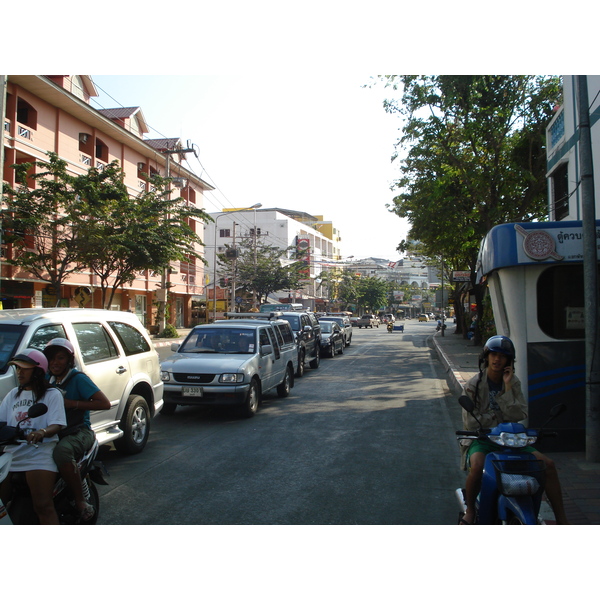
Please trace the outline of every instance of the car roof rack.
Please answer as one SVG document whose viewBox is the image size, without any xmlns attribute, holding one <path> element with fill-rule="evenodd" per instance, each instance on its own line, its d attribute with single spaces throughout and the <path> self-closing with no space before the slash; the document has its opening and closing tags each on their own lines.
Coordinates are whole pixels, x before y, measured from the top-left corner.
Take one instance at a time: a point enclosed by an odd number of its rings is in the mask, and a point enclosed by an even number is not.
<svg viewBox="0 0 600 600">
<path fill-rule="evenodd" d="M 223 315 L 229 319 L 248 319 L 269 320 L 280 319 L 283 313 L 280 311 L 274 311 L 269 313 L 263 312 L 264 313 L 252 312 L 245 313 L 235 312 L 225 312 Z"/>
</svg>

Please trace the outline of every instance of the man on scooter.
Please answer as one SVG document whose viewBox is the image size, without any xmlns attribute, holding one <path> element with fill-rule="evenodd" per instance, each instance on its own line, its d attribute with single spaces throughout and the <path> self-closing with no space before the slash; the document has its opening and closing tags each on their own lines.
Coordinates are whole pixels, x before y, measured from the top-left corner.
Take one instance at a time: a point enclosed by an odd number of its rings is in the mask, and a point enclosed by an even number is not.
<svg viewBox="0 0 600 600">
<path fill-rule="evenodd" d="M 49 364 L 49 383 L 63 392 L 67 424 L 59 435 L 59 441 L 54 450 L 53 456 L 60 474 L 73 494 L 77 508 L 80 514 L 80 522 L 84 523 L 94 517 L 94 508 L 85 500 L 77 462 L 93 445 L 96 434 L 92 431 L 89 415 L 89 410 L 108 410 L 111 406 L 109 399 L 92 381 L 89 377 L 75 368 L 74 348 L 71 342 L 64 338 L 55 338 L 46 345 L 44 352 Z"/>
<path fill-rule="evenodd" d="M 465 392 L 475 403 L 475 415 L 479 422 L 463 409 L 463 425 L 466 430 L 475 430 L 479 427 L 492 428 L 502 422 L 518 422 L 527 418 L 527 405 L 521 389 L 521 383 L 514 373 L 515 348 L 511 340 L 505 336 L 493 336 L 486 342 L 480 360 L 480 373 L 469 380 L 465 387 Z M 466 511 L 459 524 L 474 524 L 476 517 L 476 499 L 480 490 L 486 454 L 495 451 L 495 445 L 491 442 L 476 440 L 462 440 L 461 449 L 470 466 L 466 484 Z M 531 453 L 546 464 L 546 485 L 545 492 L 554 512 L 557 524 L 569 524 L 564 509 L 561 487 L 554 462 L 531 446 L 522 449 Z M 485 370 L 481 370 L 482 363 Z"/>
</svg>

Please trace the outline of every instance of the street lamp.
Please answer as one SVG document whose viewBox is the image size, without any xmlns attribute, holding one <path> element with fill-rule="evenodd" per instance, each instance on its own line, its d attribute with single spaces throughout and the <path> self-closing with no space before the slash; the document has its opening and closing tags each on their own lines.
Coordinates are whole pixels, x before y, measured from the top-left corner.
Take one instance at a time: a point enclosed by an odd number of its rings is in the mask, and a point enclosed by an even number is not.
<svg viewBox="0 0 600 600">
<path fill-rule="evenodd" d="M 225 212 L 219 215 L 215 218 L 214 239 L 214 254 L 213 258 L 214 262 L 213 269 L 213 321 L 216 321 L 216 287 L 217 265 L 217 236 L 218 230 L 217 228 L 218 220 L 220 217 L 234 213 L 248 211 L 258 209 L 263 205 L 260 202 L 249 207 L 233 210 Z"/>
</svg>

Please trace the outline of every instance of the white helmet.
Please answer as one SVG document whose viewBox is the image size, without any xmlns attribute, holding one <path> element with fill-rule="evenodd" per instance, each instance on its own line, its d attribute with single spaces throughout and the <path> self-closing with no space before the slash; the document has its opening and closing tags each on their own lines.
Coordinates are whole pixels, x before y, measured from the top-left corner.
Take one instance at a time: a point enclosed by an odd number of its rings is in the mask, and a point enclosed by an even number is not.
<svg viewBox="0 0 600 600">
<path fill-rule="evenodd" d="M 43 352 L 49 359 L 49 354 L 53 354 L 53 351 L 59 349 L 63 349 L 67 350 L 70 354 L 74 356 L 75 352 L 74 346 L 70 341 L 65 338 L 57 337 L 48 342 Z"/>
</svg>

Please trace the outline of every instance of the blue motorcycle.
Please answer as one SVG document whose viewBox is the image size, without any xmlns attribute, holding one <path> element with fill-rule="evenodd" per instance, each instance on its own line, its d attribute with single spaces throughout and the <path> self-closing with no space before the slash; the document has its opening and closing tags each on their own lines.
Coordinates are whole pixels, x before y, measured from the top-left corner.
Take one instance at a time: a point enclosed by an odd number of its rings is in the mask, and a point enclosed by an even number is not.
<svg viewBox="0 0 600 600">
<path fill-rule="evenodd" d="M 555 436 L 556 432 L 543 432 L 544 427 L 552 420 L 564 412 L 567 407 L 563 404 L 558 404 L 551 410 L 549 420 L 539 429 L 529 429 L 519 423 L 503 422 L 491 430 L 481 428 L 477 431 L 456 431 L 457 439 L 487 440 L 497 445 L 499 450 L 489 453 L 486 457 L 481 489 L 476 502 L 477 514 L 475 524 L 484 525 L 496 524 L 513 525 L 535 525 L 543 522 L 539 515 L 545 484 L 545 464 L 530 453 L 522 450 L 524 447 L 532 445 L 541 437 Z M 461 396 L 458 403 L 475 418 L 473 401 L 467 396 Z M 465 489 L 460 488 L 455 491 L 462 511 L 459 515 L 459 521 L 466 511 Z"/>
</svg>

